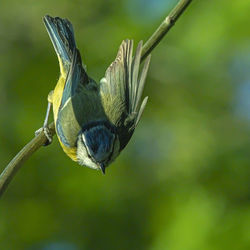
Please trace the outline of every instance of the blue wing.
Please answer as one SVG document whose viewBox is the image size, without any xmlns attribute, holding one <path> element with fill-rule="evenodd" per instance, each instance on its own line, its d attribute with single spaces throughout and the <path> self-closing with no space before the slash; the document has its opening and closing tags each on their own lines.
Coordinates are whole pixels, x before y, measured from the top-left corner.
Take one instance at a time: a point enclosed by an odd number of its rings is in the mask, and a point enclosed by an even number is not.
<svg viewBox="0 0 250 250">
<path fill-rule="evenodd" d="M 62 74 L 67 74 L 67 72 L 69 68 L 72 61 L 73 55 L 73 53 L 76 47 L 76 41 L 75 43 L 74 33 L 72 25 L 67 19 L 64 19 L 57 17 L 54 18 L 47 15 L 44 18 L 44 23 L 49 35 L 59 60 L 62 64 L 63 65 L 60 65 Z"/>
<path fill-rule="evenodd" d="M 76 93 L 81 91 L 83 87 L 88 85 L 89 83 L 90 85 L 91 80 L 88 76 L 82 65 L 81 57 L 79 52 L 78 49 L 74 49 L 72 61 L 66 80 L 64 89 L 62 99 L 59 110 L 64 106 L 68 99 L 75 95 Z"/>
</svg>

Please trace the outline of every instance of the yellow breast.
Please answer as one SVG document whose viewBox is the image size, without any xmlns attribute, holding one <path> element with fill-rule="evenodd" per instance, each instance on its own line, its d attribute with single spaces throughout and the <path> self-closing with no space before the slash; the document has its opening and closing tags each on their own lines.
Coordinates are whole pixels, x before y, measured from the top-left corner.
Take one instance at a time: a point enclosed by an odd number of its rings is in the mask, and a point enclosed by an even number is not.
<svg viewBox="0 0 250 250">
<path fill-rule="evenodd" d="M 62 76 L 61 75 L 54 90 L 52 95 L 50 96 L 49 97 L 49 101 L 52 102 L 53 106 L 54 121 L 56 125 L 56 122 L 58 117 L 58 113 L 61 102 L 66 79 Z M 59 136 L 57 136 L 62 148 L 63 148 L 64 152 L 74 161 L 77 161 L 76 152 L 76 147 L 66 147 L 61 141 Z M 56 132 L 57 134 L 57 129 Z"/>
<path fill-rule="evenodd" d="M 58 139 L 60 143 L 62 148 L 67 155 L 74 161 L 77 161 L 77 151 L 76 147 L 71 147 L 73 148 L 67 147 L 66 147 L 61 141 L 58 135 Z"/>
<path fill-rule="evenodd" d="M 49 95 L 48 99 L 50 100 L 47 100 L 53 104 L 53 106 L 54 120 L 56 121 L 57 120 L 58 112 L 61 102 L 64 89 L 66 81 L 67 74 L 66 70 L 63 65 L 60 56 L 58 56 L 59 63 L 60 69 L 60 77 L 57 83 L 52 95 Z"/>
</svg>

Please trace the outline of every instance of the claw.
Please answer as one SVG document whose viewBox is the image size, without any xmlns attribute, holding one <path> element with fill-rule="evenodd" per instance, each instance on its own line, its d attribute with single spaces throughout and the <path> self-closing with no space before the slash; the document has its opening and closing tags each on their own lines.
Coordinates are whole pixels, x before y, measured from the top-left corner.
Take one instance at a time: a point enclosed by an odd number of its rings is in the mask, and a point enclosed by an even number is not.
<svg viewBox="0 0 250 250">
<path fill-rule="evenodd" d="M 46 136 L 47 140 L 44 145 L 45 146 L 47 146 L 51 144 L 52 142 L 52 138 L 53 138 L 48 128 L 49 127 L 41 127 L 41 128 L 35 131 L 35 136 L 37 136 L 42 132 L 44 132 L 45 136 Z"/>
</svg>

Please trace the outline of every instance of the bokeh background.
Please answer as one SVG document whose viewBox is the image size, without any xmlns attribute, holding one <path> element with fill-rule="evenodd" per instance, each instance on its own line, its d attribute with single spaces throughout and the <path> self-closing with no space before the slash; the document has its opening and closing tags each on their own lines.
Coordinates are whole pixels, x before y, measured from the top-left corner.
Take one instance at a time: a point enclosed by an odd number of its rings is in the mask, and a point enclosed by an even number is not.
<svg viewBox="0 0 250 250">
<path fill-rule="evenodd" d="M 42 148 L 31 157 L 17 174 L 0 202 L 0 250 L 71 250 L 100 249 L 193 250 L 250 249 L 250 37 L 250 0 L 194 0 L 175 26 L 154 51 L 144 94 L 149 96 L 149 101 L 139 125 L 130 143 L 120 156 L 107 170 L 106 177 L 96 171 L 78 166 L 64 154 L 55 137 L 51 146 Z M 97 80 L 101 79 L 106 69 L 115 57 L 120 43 L 124 38 L 132 38 L 137 42 L 148 38 L 178 0 L 129 0 L 125 1 L 107 0 L 45 0 L 41 1 L 23 0 L 2 0 L 0 6 L 0 145 L 1 171 L 13 157 L 34 135 L 34 131 L 42 125 L 47 105 L 47 95 L 54 87 L 59 75 L 59 69 L 56 56 L 41 19 L 46 14 L 68 18 L 74 25 L 77 42 L 90 75 Z"/>
</svg>

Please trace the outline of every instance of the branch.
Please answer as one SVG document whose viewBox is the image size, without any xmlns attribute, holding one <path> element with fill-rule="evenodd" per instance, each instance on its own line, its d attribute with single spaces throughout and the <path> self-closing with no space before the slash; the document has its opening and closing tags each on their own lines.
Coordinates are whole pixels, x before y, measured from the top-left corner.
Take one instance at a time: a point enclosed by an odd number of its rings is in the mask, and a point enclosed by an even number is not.
<svg viewBox="0 0 250 250">
<path fill-rule="evenodd" d="M 3 171 L 0 176 L 0 198 L 3 193 L 14 176 L 15 174 L 26 160 L 45 143 L 47 139 L 43 132 L 41 132 L 38 136 L 34 137 L 29 143 L 25 145 L 22 149 L 12 160 L 6 167 Z M 56 134 L 55 133 L 54 123 L 53 122 L 49 125 L 49 129 L 52 135 Z"/>
<path fill-rule="evenodd" d="M 30 141 L 12 160 L 6 167 L 3 171 L 0 176 L 0 197 L 6 189 L 8 185 L 11 181 L 15 174 L 26 160 L 35 152 L 45 143 L 47 139 L 43 131 L 41 133 Z M 171 28 L 187 7 L 191 2 L 193 0 L 180 0 L 176 6 L 165 19 L 153 34 L 144 45 L 142 49 L 142 57 L 141 61 L 143 61 L 151 52 L 158 44 Z M 55 130 L 54 123 L 49 124 L 49 129 L 52 136 L 55 134 Z"/>
<path fill-rule="evenodd" d="M 170 30 L 177 20 L 188 6 L 191 2 L 193 0 L 180 0 L 173 10 L 170 13 L 156 30 L 151 37 L 147 40 L 142 49 L 142 53 L 141 60 L 142 62 L 151 52 L 158 44 L 168 32 Z"/>
</svg>

